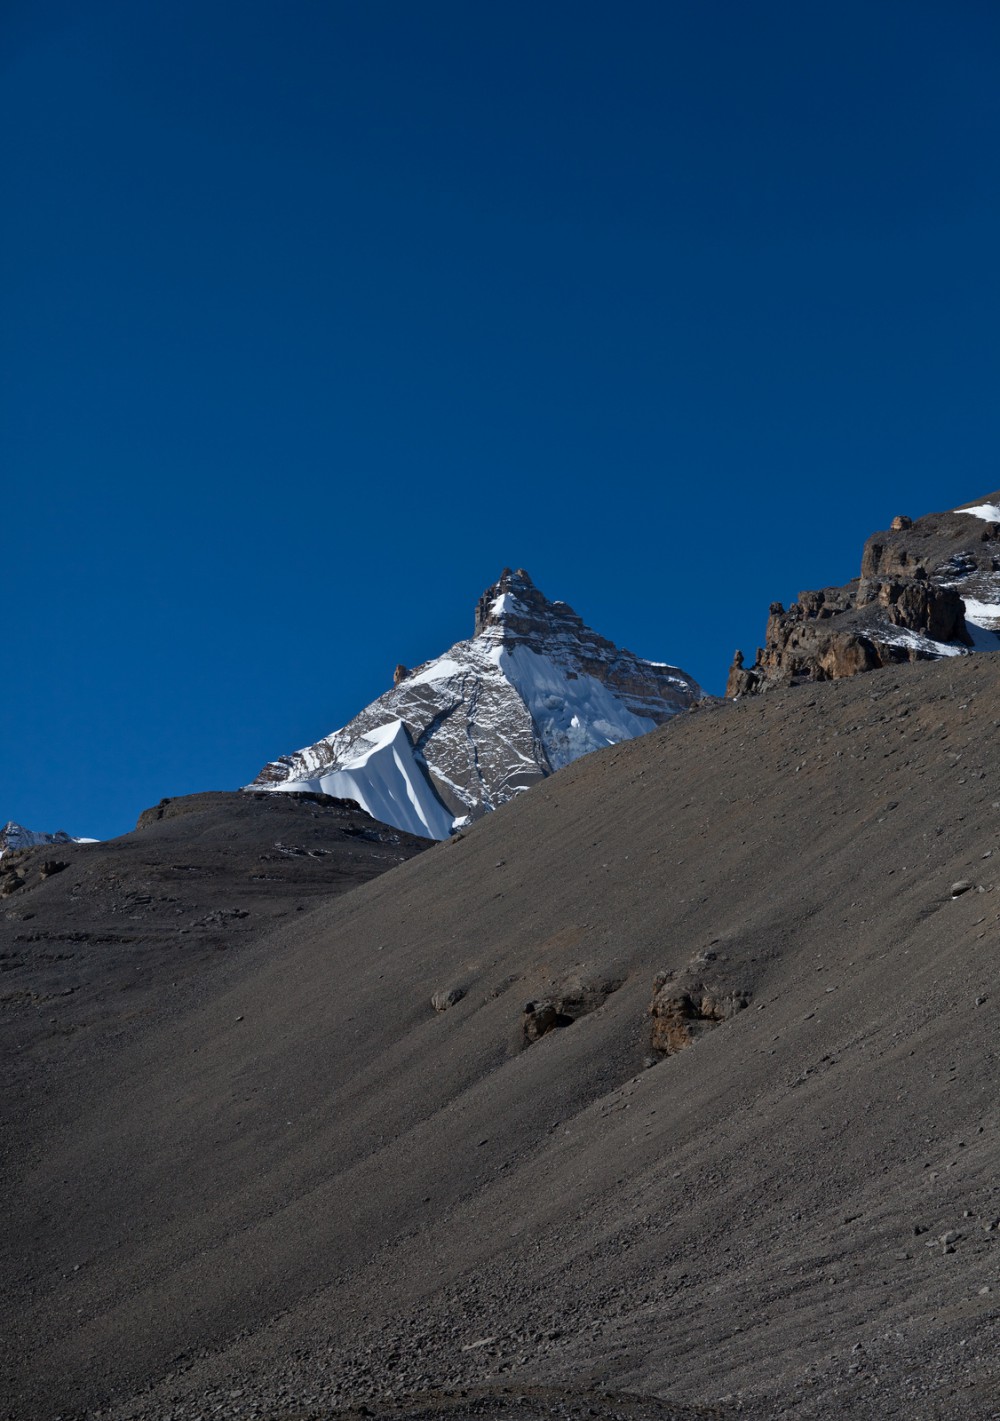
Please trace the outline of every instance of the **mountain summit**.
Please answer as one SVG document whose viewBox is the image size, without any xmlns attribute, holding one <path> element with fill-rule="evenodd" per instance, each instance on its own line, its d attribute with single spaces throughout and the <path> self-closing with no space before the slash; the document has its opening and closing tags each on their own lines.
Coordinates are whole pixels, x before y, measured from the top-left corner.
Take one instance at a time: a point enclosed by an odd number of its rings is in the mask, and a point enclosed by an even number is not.
<svg viewBox="0 0 1000 1421">
<path fill-rule="evenodd" d="M 30 830 L 10 819 L 0 830 L 0 858 L 7 852 L 43 845 L 58 845 L 76 843 L 91 843 L 97 841 L 87 838 L 75 838 L 64 831 L 46 832 Z"/>
<path fill-rule="evenodd" d="M 285 791 L 316 791 L 356 801 L 377 819 L 413 833 L 441 839 L 588 752 L 646 733 L 702 697 L 695 680 L 671 665 L 644 660 L 598 635 L 564 602 L 547 600 L 524 570 L 506 570 L 478 601 L 474 636 L 414 669 L 397 666 L 393 686 L 345 726 L 313 745 L 267 764 L 249 788 Z"/>
</svg>

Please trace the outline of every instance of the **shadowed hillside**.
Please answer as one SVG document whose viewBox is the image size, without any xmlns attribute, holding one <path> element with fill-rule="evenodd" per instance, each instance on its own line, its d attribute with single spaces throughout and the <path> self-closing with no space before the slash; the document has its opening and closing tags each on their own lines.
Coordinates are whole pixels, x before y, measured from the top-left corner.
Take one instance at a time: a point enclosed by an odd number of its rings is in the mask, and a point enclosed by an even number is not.
<svg viewBox="0 0 1000 1421">
<path fill-rule="evenodd" d="M 293 794 L 283 797 L 235 792 L 208 792 L 164 801 L 140 815 L 136 832 L 105 843 L 53 843 L 7 853 L 0 862 L 0 1028 L 4 1032 L 5 1083 L 28 1081 L 36 1095 L 52 1074 L 57 1097 L 63 1074 L 87 1068 L 91 1055 L 112 1052 L 159 1020 L 168 1021 L 188 997 L 212 990 L 243 949 L 284 918 L 363 883 L 430 846 L 428 842 L 374 821 L 355 804 L 320 794 Z"/>
<path fill-rule="evenodd" d="M 1000 1174 L 997 1042 L 1000 849 L 999 665 L 986 656 L 889 670 L 692 712 L 659 731 L 578 761 L 454 839 L 333 901 L 316 898 L 247 945 L 229 966 L 76 1069 L 71 1042 L 45 1075 L 45 1089 L 8 1093 L 4 1324 L 10 1417 L 322 1416 L 347 1403 L 378 1415 L 584 1415 L 593 1389 L 651 1400 L 606 1403 L 598 1415 L 713 1415 L 985 1418 L 996 1408 Z M 433 993 L 461 997 L 435 1012 Z"/>
</svg>

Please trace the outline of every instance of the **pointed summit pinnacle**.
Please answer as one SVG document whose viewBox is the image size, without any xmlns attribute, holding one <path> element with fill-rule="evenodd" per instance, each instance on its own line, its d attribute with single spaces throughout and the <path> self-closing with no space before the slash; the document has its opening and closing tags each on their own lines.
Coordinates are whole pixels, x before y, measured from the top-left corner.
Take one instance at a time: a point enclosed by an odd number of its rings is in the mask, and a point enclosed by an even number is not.
<svg viewBox="0 0 1000 1421">
<path fill-rule="evenodd" d="M 501 572 L 499 579 L 484 592 L 478 602 L 475 615 L 475 634 L 480 635 L 487 627 L 499 625 L 512 615 L 537 616 L 551 605 L 544 596 L 535 586 L 528 572 L 523 569 L 512 570 L 506 566 Z"/>
</svg>

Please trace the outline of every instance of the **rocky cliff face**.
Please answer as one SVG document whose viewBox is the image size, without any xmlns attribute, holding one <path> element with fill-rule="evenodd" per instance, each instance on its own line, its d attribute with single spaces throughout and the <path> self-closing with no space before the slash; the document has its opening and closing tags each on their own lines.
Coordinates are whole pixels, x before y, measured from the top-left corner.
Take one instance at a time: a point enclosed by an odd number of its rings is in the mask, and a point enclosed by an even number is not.
<svg viewBox="0 0 1000 1421">
<path fill-rule="evenodd" d="M 1000 491 L 976 504 L 914 520 L 905 515 L 896 516 L 888 530 L 871 535 L 863 550 L 860 577 L 842 587 L 802 592 L 786 611 L 780 602 L 771 604 L 764 644 L 749 667 L 738 650 L 730 670 L 726 693 L 730 697 L 760 692 L 773 686 L 842 678 L 889 664 L 1000 649 Z"/>
<path fill-rule="evenodd" d="M 344 727 L 315 744 L 266 765 L 250 789 L 313 790 L 354 800 L 379 820 L 416 833 L 445 839 L 456 826 L 477 818 L 589 751 L 646 733 L 702 696 L 695 681 L 673 666 L 643 660 L 593 632 L 566 603 L 548 601 L 523 570 L 506 569 L 476 605 L 474 635 L 416 669 L 396 666 L 392 687 Z"/>
</svg>

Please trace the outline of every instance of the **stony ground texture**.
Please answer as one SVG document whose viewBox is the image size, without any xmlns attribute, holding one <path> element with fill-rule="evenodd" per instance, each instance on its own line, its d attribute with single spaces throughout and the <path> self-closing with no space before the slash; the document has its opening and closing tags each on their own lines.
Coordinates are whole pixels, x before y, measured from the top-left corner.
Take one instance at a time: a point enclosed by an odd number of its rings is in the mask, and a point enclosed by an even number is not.
<svg viewBox="0 0 1000 1421">
<path fill-rule="evenodd" d="M 907 667 L 695 711 L 652 735 L 578 762 L 468 831 L 334 900 L 317 894 L 173 996 L 160 958 L 158 1010 L 81 1058 L 82 1028 L 6 1095 L 3 1411 L 14 1418 L 379 1417 L 621 1417 L 986 1418 L 1000 1416 L 1000 1103 L 998 1097 L 1000 910 L 1000 666 L 983 657 Z M 654 1056 L 648 1008 L 661 973 L 747 996 L 750 1004 L 674 1056 Z M 524 1047 L 524 1007 L 599 978 L 621 983 L 592 1010 Z M 430 996 L 453 987 L 465 995 L 436 1012 Z"/>
<path fill-rule="evenodd" d="M 5 855 L 0 862 L 0 1019 L 6 1084 L 24 1078 L 36 1091 L 50 1064 L 57 1069 L 56 1088 L 94 1052 L 103 1055 L 142 1033 L 155 1020 L 169 1021 L 181 1002 L 212 987 L 225 963 L 285 918 L 367 881 L 429 847 L 429 843 L 371 820 L 353 804 L 323 796 L 212 792 L 166 800 L 141 814 L 136 832 L 106 843 L 46 845 Z"/>
</svg>

